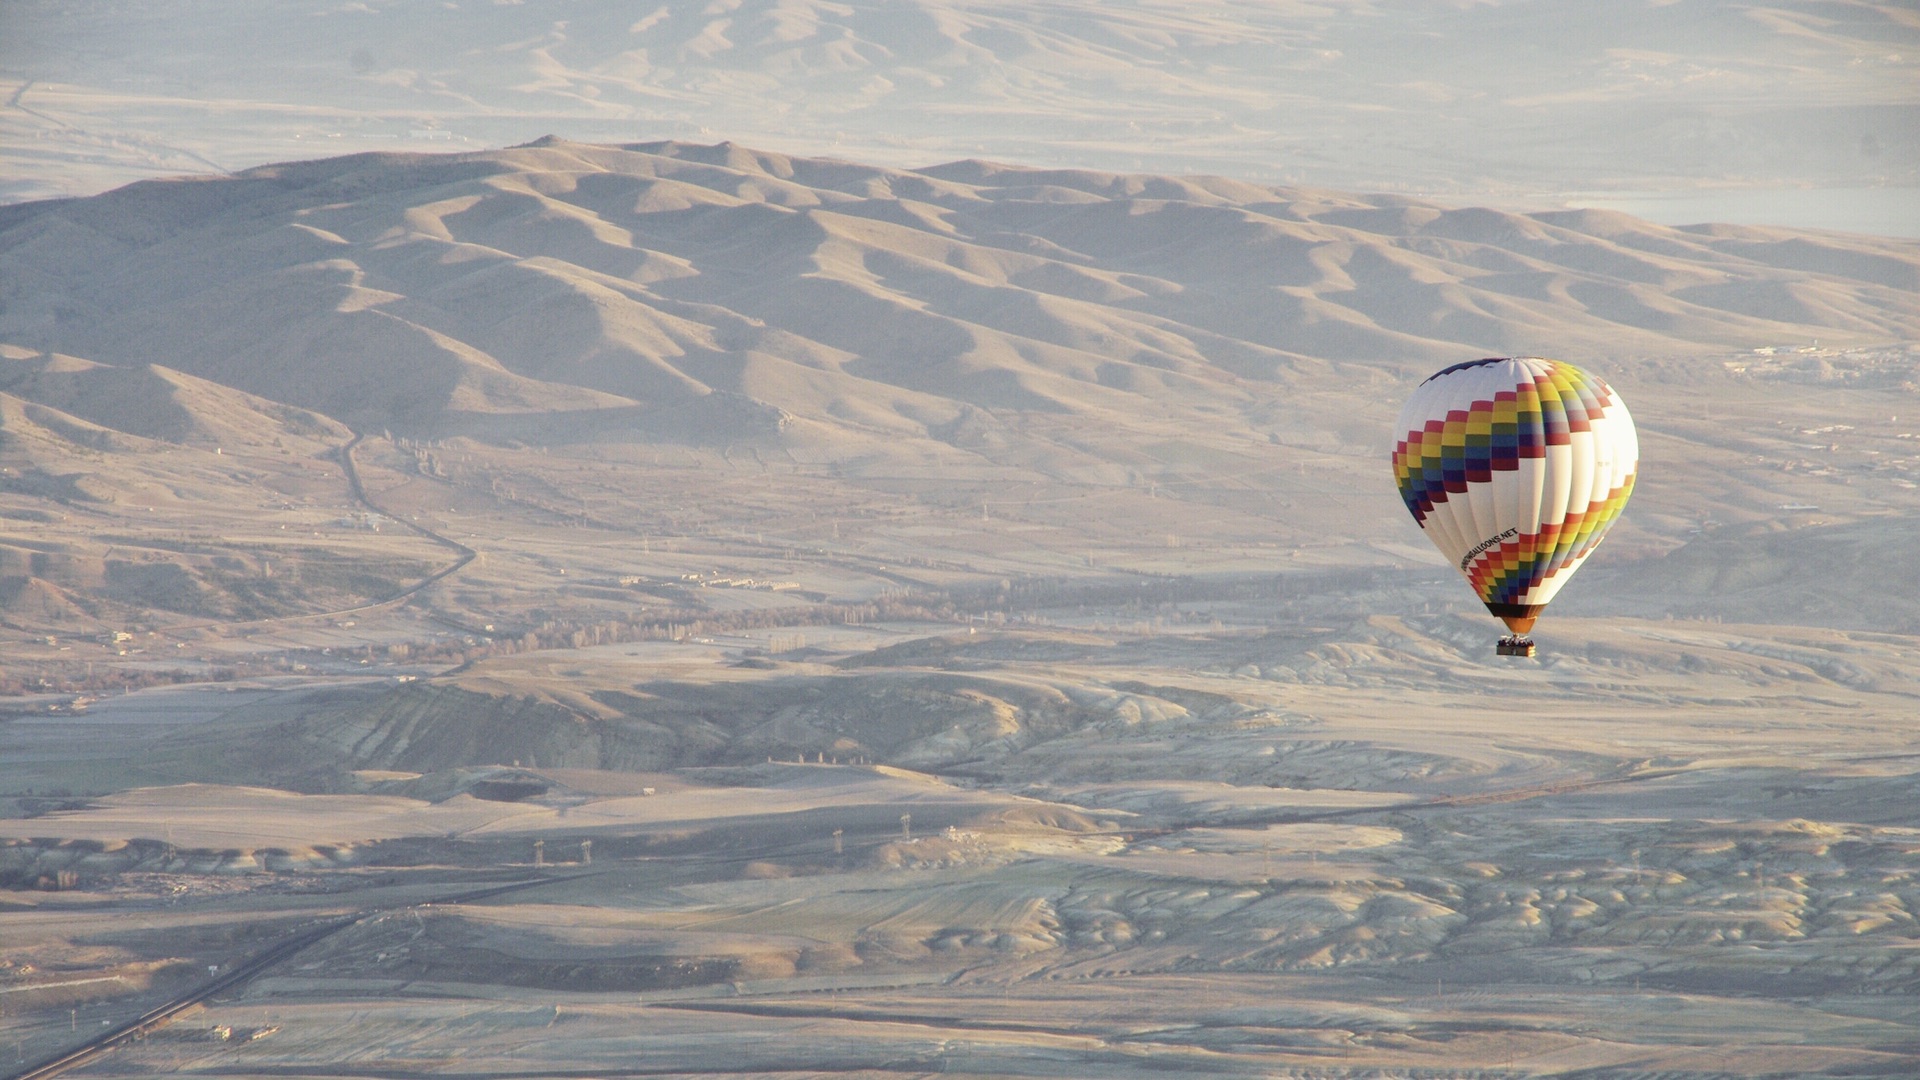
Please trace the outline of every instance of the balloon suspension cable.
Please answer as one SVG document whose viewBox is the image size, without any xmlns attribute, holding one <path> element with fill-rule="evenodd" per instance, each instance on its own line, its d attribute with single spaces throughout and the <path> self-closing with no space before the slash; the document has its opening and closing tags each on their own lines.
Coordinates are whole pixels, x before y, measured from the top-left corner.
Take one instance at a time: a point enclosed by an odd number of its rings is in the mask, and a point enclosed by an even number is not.
<svg viewBox="0 0 1920 1080">
<path fill-rule="evenodd" d="M 1530 638 L 1517 635 L 1509 635 L 1499 639 L 1496 651 L 1499 656 L 1532 657 L 1536 655 L 1536 647 L 1534 641 Z"/>
</svg>

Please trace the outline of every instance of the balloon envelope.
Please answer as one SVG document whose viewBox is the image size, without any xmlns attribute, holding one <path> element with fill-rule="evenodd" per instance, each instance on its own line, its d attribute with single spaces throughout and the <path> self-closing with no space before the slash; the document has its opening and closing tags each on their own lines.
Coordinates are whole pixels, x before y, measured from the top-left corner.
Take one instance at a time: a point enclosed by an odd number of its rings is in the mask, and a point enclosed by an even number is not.
<svg viewBox="0 0 1920 1080">
<path fill-rule="evenodd" d="M 1519 635 L 1528 632 L 1538 614 L 1591 553 L 1620 514 L 1632 490 L 1638 463 L 1637 435 L 1625 405 L 1605 382 L 1573 365 L 1549 359 L 1526 357 L 1477 360 L 1448 367 L 1421 383 L 1400 413 L 1392 461 L 1398 488 L 1410 512 L 1442 554 L 1462 572 L 1488 609 Z"/>
</svg>

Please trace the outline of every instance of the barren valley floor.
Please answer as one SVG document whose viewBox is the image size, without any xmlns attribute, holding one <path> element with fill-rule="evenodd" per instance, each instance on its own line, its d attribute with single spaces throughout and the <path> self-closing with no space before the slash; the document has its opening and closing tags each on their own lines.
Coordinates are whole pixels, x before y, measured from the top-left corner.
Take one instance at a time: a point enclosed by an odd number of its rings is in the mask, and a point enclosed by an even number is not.
<svg viewBox="0 0 1920 1080">
<path fill-rule="evenodd" d="M 1920 831 L 1913 825 L 1910 638 L 1699 623 L 1570 621 L 1587 645 L 1539 664 L 1495 667 L 1467 619 L 1366 619 L 1320 635 L 1239 629 L 1136 635 L 1036 629 L 968 633 L 899 623 L 843 629 L 795 655 L 766 656 L 769 634 L 520 654 L 454 678 L 632 692 L 631 721 L 676 731 L 736 723 L 720 762 L 607 772 L 580 758 L 619 752 L 555 719 L 467 690 L 462 720 L 522 759 L 485 767 L 351 769 L 379 741 L 389 767 L 432 756 L 446 687 L 349 686 L 248 684 L 144 690 L 73 717 L 16 716 L 0 728 L 0 749 L 51 788 L 64 776 L 96 776 L 102 746 L 148 771 L 147 786 L 91 800 L 43 799 L 0 828 L 10 881 L 77 873 L 77 889 L 7 893 L 4 1043 L 16 1064 L 50 1054 L 329 919 L 352 924 L 85 1068 L 103 1074 L 258 1076 L 995 1075 L 1438 1075 L 1906 1075 L 1915 1060 Z M 544 876 L 551 882 L 464 904 L 434 898 Z M 344 780 L 320 790 L 311 763 L 324 747 L 341 755 Z"/>
</svg>

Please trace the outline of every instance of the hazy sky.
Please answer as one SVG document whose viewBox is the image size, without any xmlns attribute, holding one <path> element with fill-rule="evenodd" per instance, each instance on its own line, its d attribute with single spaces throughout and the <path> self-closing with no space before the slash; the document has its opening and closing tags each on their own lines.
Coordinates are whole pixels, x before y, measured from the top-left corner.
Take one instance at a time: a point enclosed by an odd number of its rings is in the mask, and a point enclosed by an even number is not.
<svg viewBox="0 0 1920 1080">
<path fill-rule="evenodd" d="M 1920 14 L 1911 3 L 1537 0 L 1324 2 L 1205 0 L 709 0 L 640 4 L 585 0 L 384 0 L 234 4 L 199 0 L 88 3 L 8 0 L 0 23 L 0 200 L 88 193 L 143 177 L 374 149 L 448 149 L 508 145 L 551 133 L 585 141 L 718 140 L 915 167 L 960 157 L 1157 172 L 1214 172 L 1254 179 L 1520 204 L 1646 192 L 1693 194 L 1696 202 L 1634 204 L 1758 218 L 1827 215 L 1807 223 L 1907 232 L 1920 199 L 1858 190 L 1920 184 Z M 1727 201 L 1697 201 L 1699 193 L 1741 192 Z"/>
</svg>

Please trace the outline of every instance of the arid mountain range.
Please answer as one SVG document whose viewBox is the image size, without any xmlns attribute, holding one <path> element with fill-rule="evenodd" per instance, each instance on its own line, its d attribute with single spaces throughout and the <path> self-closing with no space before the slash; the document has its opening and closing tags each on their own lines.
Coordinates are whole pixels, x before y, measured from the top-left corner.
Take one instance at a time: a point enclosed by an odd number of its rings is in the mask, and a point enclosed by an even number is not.
<svg viewBox="0 0 1920 1080">
<path fill-rule="evenodd" d="M 784 438 L 933 439 L 983 408 L 1074 415 L 1259 408 L 1263 390 L 1414 373 L 1463 356 L 1542 352 L 1570 358 L 1607 358 L 1771 344 L 1878 344 L 1917 336 L 1920 263 L 1914 243 L 1730 227 L 1666 228 L 1595 210 L 1523 215 L 1219 180 L 1028 169 L 968 161 L 911 172 L 681 143 L 602 148 L 548 140 L 512 150 L 443 156 L 370 155 L 261 168 L 233 178 L 143 184 L 84 201 L 30 204 L 6 210 L 4 340 L 117 365 L 156 363 L 274 400 L 411 435 L 496 434 L 530 412 L 566 415 L 568 430 L 655 436 L 649 410 L 714 409 L 711 439 L 752 438 L 800 421 Z"/>
<path fill-rule="evenodd" d="M 773 482 L 835 486 L 991 529 L 994 503 L 1017 505 L 1068 532 L 1032 572 L 1128 563 L 1110 542 L 1188 547 L 1186 570 L 1274 567 L 1279 547 L 1336 546 L 1335 565 L 1411 565 L 1427 556 L 1383 484 L 1379 459 L 1398 400 L 1431 369 L 1477 355 L 1539 353 L 1594 366 L 1624 389 L 1648 433 L 1647 479 L 1620 542 L 1631 558 L 1664 555 L 1713 524 L 1766 531 L 1801 505 L 1799 526 L 1848 527 L 1862 567 L 1884 556 L 1911 513 L 1911 456 L 1898 413 L 1863 412 L 1874 394 L 1912 392 L 1920 327 L 1920 243 L 1862 236 L 1723 226 L 1670 228 L 1599 210 L 1520 214 L 1204 177 L 1138 176 L 960 162 L 912 171 L 677 142 L 614 147 L 548 140 L 509 150 L 439 156 L 378 154 L 263 167 L 232 177 L 145 182 L 95 197 L 0 208 L 0 393 L 9 427 L 7 483 L 30 521 L 52 501 L 93 514 L 199 514 L 191 504 L 287 501 L 248 468 L 286 472 L 361 432 L 418 479 L 479 453 L 532 462 L 555 450 L 624 473 L 599 496 L 538 497 L 558 481 L 466 477 L 477 495 L 580 516 L 644 534 L 730 534 L 794 534 Z M 96 522 L 13 567 L 6 607 L 63 611 L 62 588 L 110 599 Z M 226 590 L 174 542 L 139 556 L 188 576 L 143 567 L 129 596 L 166 611 L 292 611 L 206 599 Z M 614 513 L 663 453 L 701 478 L 665 517 Z M 1913 617 L 1865 575 L 1816 570 L 1801 591 L 1858 579 L 1862 596 L 1795 603 L 1848 620 Z M 153 447 L 199 463 L 200 493 L 163 477 L 121 483 L 109 461 L 154 470 Z M 1703 592 L 1699 554 L 1640 609 Z M 1192 503 L 1182 524 L 1139 524 L 1162 490 Z M 1841 489 L 1823 496 L 1792 487 L 1836 472 L 1804 454 L 1845 455 Z M 260 573 L 261 556 L 225 552 L 229 573 Z M 64 580 L 50 569 L 72 555 L 94 569 Z M 1791 578 L 1806 559 L 1782 555 L 1773 573 Z M 980 537 L 955 534 L 934 546 L 978 548 Z M 748 503 L 723 493 L 743 481 L 759 485 Z"/>
</svg>

